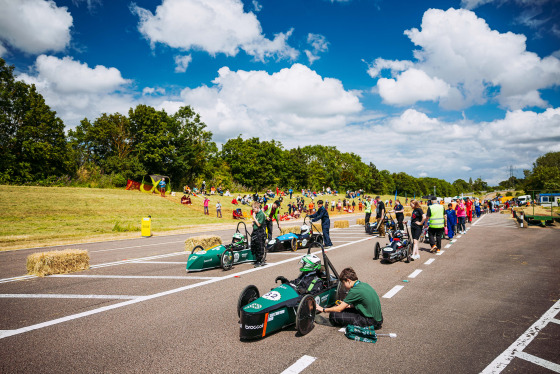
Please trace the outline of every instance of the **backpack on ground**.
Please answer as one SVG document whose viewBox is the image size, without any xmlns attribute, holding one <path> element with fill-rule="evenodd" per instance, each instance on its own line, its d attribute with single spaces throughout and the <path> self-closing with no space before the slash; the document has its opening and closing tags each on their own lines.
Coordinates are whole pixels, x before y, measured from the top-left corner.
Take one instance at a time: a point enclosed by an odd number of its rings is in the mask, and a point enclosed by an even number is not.
<svg viewBox="0 0 560 374">
<path fill-rule="evenodd" d="M 373 326 L 366 327 L 362 327 L 353 325 L 347 325 L 345 332 L 346 337 L 352 340 L 365 342 L 374 343 L 377 341 L 377 335 L 375 331 Z"/>
</svg>

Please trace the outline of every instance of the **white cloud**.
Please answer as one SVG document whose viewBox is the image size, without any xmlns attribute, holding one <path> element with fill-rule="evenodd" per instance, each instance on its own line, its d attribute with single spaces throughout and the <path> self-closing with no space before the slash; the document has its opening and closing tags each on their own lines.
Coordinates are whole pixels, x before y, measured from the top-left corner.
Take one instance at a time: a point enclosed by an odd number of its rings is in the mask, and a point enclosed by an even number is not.
<svg viewBox="0 0 560 374">
<path fill-rule="evenodd" d="M 175 68 L 175 72 L 184 72 L 187 70 L 188 66 L 192 60 L 192 56 L 191 55 L 187 55 L 181 56 L 177 55 L 179 56 L 175 56 L 175 62 L 176 66 Z"/>
<path fill-rule="evenodd" d="M 145 87 L 142 91 L 142 96 L 159 94 L 161 95 L 165 94 L 165 89 L 160 87 L 161 88 Z"/>
<path fill-rule="evenodd" d="M 382 70 L 386 69 L 390 69 L 392 75 L 396 75 L 398 73 L 406 70 L 413 67 L 414 65 L 413 61 L 403 60 L 386 60 L 382 58 L 377 58 L 368 68 L 367 73 L 373 78 L 378 76 Z"/>
<path fill-rule="evenodd" d="M 309 33 L 307 38 L 307 42 L 311 47 L 310 51 L 309 49 L 304 51 L 309 60 L 309 64 L 312 65 L 315 60 L 319 59 L 318 53 L 325 52 L 328 50 L 328 43 L 326 39 L 323 35 L 317 34 Z"/>
<path fill-rule="evenodd" d="M 157 7 L 155 14 L 147 10 L 134 5 L 132 9 L 140 18 L 139 27 L 140 32 L 148 39 L 153 48 L 157 42 L 186 51 L 200 49 L 214 55 L 221 53 L 230 56 L 236 56 L 240 49 L 259 60 L 275 56 L 281 58 L 295 59 L 299 53 L 286 43 L 293 30 L 276 34 L 272 40 L 268 39 L 263 35 L 262 28 L 254 13 L 245 13 L 241 0 L 215 0 L 210 2 L 202 0 L 163 0 L 162 4 Z"/>
<path fill-rule="evenodd" d="M 67 126 L 74 127 L 83 117 L 95 118 L 103 112 L 112 113 L 118 111 L 122 113 L 127 112 L 133 101 L 132 95 L 126 92 L 126 87 L 131 81 L 123 78 L 119 70 L 115 68 L 109 68 L 99 65 L 91 69 L 87 64 L 76 61 L 69 57 L 65 57 L 61 59 L 52 56 L 40 55 L 36 60 L 34 67 L 34 75 L 22 74 L 18 78 L 27 82 L 35 84 L 38 90 L 45 98 L 46 103 L 53 108 L 64 121 Z"/>
<path fill-rule="evenodd" d="M 425 100 L 435 101 L 440 98 L 448 95 L 450 87 L 446 82 L 436 77 L 432 78 L 423 71 L 412 68 L 405 71 L 394 79 L 380 78 L 377 83 L 378 91 L 381 96 L 386 103 L 394 105 L 411 105 L 418 101 L 427 101 Z"/>
<path fill-rule="evenodd" d="M 7 53 L 8 52 L 6 48 L 1 44 L 3 43 L 0 43 L 0 57 L 4 57 Z"/>
<path fill-rule="evenodd" d="M 37 54 L 49 51 L 63 51 L 70 42 L 70 28 L 73 23 L 73 19 L 66 7 L 57 7 L 54 1 L 40 0 L 0 0 L 0 39 L 12 47 L 30 54 Z"/>
<path fill-rule="evenodd" d="M 253 7 L 255 12 L 260 12 L 262 9 L 262 5 L 256 0 L 252 0 Z"/>
<path fill-rule="evenodd" d="M 407 92 L 408 100 L 401 100 L 409 104 L 411 99 L 439 101 L 441 106 L 447 109 L 460 109 L 476 104 L 482 104 L 491 99 L 488 88 L 499 88 L 496 98 L 502 106 L 512 109 L 518 109 L 530 106 L 546 107 L 547 103 L 540 97 L 539 90 L 560 85 L 560 60 L 553 56 L 541 58 L 536 54 L 526 50 L 526 36 L 509 32 L 503 33 L 491 29 L 485 21 L 468 10 L 452 8 L 446 11 L 435 9 L 429 9 L 424 13 L 421 30 L 414 28 L 405 32 L 412 42 L 420 48 L 414 51 L 415 61 L 412 68 L 409 61 L 398 61 L 376 60 L 369 68 L 370 75 L 377 76 L 382 69 L 391 69 L 394 77 L 402 68 L 406 70 L 390 82 L 382 78 L 378 80 L 378 85 L 388 85 L 390 89 L 384 91 L 379 87 L 379 93 L 386 102 L 402 105 L 391 95 L 395 92 Z M 425 93 L 422 86 L 413 84 L 413 77 L 424 82 L 432 81 L 432 93 Z M 421 76 L 417 73 L 409 79 L 402 79 L 405 74 L 413 69 L 423 71 L 427 76 Z M 436 78 L 450 85 L 446 95 L 440 82 L 436 83 Z"/>
<path fill-rule="evenodd" d="M 258 136 L 264 133 L 276 139 L 286 139 L 306 134 L 321 133 L 344 126 L 349 122 L 351 116 L 358 114 L 363 108 L 355 94 L 345 90 L 340 81 L 332 78 L 323 78 L 304 65 L 296 64 L 272 74 L 262 71 L 231 71 L 227 66 L 220 69 L 212 87 L 203 86 L 193 89 L 185 88 L 181 95 L 185 103 L 191 105 L 200 113 L 202 118 L 216 136 L 219 142 L 242 133 L 247 135 L 254 134 Z"/>
</svg>

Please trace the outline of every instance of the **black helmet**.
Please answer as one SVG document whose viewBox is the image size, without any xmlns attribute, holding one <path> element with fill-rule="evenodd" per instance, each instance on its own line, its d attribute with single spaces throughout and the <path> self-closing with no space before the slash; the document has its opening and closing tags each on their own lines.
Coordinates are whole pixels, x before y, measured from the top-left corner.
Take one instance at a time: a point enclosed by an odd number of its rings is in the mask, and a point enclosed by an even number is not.
<svg viewBox="0 0 560 374">
<path fill-rule="evenodd" d="M 397 239 L 401 240 L 403 237 L 403 232 L 401 230 L 397 230 L 394 234 L 393 236 L 396 240 Z"/>
</svg>

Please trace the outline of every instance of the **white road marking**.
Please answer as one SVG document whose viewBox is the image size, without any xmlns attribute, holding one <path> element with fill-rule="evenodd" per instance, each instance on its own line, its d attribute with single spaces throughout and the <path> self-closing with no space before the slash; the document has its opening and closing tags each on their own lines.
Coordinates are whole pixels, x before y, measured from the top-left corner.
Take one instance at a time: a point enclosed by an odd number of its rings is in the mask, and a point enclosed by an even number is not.
<svg viewBox="0 0 560 374">
<path fill-rule="evenodd" d="M 556 372 L 556 373 L 560 373 L 560 365 L 524 352 L 517 352 L 516 357 L 520 358 L 550 370 Z"/>
<path fill-rule="evenodd" d="M 6 283 L 10 282 L 26 280 L 36 278 L 38 277 L 34 275 L 23 275 L 25 276 L 12 277 L 10 278 L 0 279 L 0 284 L 2 283 Z"/>
<path fill-rule="evenodd" d="M 434 258 L 431 258 L 429 259 L 423 264 L 428 265 L 429 265 L 433 263 L 435 260 Z"/>
<path fill-rule="evenodd" d="M 163 261 L 143 261 L 139 260 L 137 261 L 133 261 L 130 263 L 139 264 L 178 264 L 185 265 L 186 267 L 187 262 L 181 262 Z"/>
<path fill-rule="evenodd" d="M 395 286 L 388 292 L 381 297 L 383 298 L 391 298 L 402 289 L 405 287 L 401 285 L 396 285 L 398 286 Z"/>
<path fill-rule="evenodd" d="M 192 276 L 148 276 L 126 275 L 107 275 L 73 274 L 58 274 L 49 276 L 49 277 L 60 278 L 89 278 L 122 279 L 182 279 L 186 280 L 191 279 L 202 279 L 206 280 L 211 279 L 221 279 L 221 277 L 214 277 Z"/>
<path fill-rule="evenodd" d="M 161 243 L 154 243 L 141 245 L 125 247 L 121 247 L 108 249 L 98 250 L 88 250 L 88 252 L 93 253 L 112 251 L 124 249 L 129 249 L 145 247 L 156 246 L 171 244 L 183 243 L 186 241 L 184 240 L 180 241 L 177 241 Z"/>
<path fill-rule="evenodd" d="M 282 372 L 281 374 L 297 374 L 301 372 L 314 362 L 316 359 L 315 357 L 304 355 L 292 365 Z"/>
<path fill-rule="evenodd" d="M 443 250 L 438 251 L 440 252 L 436 252 L 436 255 L 441 255 L 446 252 Z"/>
<path fill-rule="evenodd" d="M 164 258 L 176 256 L 183 255 L 187 256 L 191 252 L 180 251 L 182 252 L 176 252 L 160 255 L 151 256 L 147 257 L 131 259 L 129 259 L 118 261 L 93 265 L 90 266 L 90 269 L 100 268 L 119 265 L 130 263 L 137 261 L 148 261 L 148 260 Z"/>
<path fill-rule="evenodd" d="M 423 271 L 420 269 L 418 269 L 416 270 L 407 277 L 409 278 L 415 278 Z"/>
<path fill-rule="evenodd" d="M 477 219 L 477 221 L 473 223 L 472 223 L 471 227 L 475 226 L 476 225 L 488 215 L 485 215 L 481 217 L 482 218 Z M 470 227 L 469 228 L 470 230 Z"/>
<path fill-rule="evenodd" d="M 0 298 L 45 298 L 68 299 L 135 299 L 142 296 L 118 295 L 91 295 L 69 294 L 0 294 Z"/>
<path fill-rule="evenodd" d="M 560 320 L 559 320 L 555 318 L 551 318 L 549 322 L 554 322 L 552 323 L 560 324 Z"/>
<path fill-rule="evenodd" d="M 450 248 L 451 247 L 451 243 L 450 243 L 446 245 L 445 248 Z"/>
<path fill-rule="evenodd" d="M 538 334 L 556 315 L 560 310 L 560 300 L 559 300 L 547 311 L 514 342 L 501 354 L 484 369 L 480 374 L 487 374 L 491 373 L 495 374 L 499 373 L 506 368 L 509 364 Z"/>
<path fill-rule="evenodd" d="M 457 239 L 462 237 L 462 235 L 457 235 L 456 237 Z"/>
<path fill-rule="evenodd" d="M 451 243 L 455 243 L 457 240 L 458 239 L 453 239 L 452 238 Z"/>
<path fill-rule="evenodd" d="M 0 334 L 0 339 L 51 326 L 73 320 L 89 316 L 150 300 L 161 297 L 185 291 L 191 289 L 200 287 L 254 272 L 269 269 L 272 267 L 293 261 L 298 260 L 300 256 L 289 258 L 281 261 L 269 264 L 263 267 L 253 268 L 221 277 L 217 277 L 200 282 L 142 297 L 98 308 L 75 314 L 40 323 L 13 330 L 2 330 Z M 368 240 L 370 238 L 365 238 L 349 243 L 325 249 L 325 252 L 355 244 Z M 85 276 L 83 275 L 55 275 L 59 277 L 68 276 Z M 321 250 L 311 253 L 316 255 L 321 253 Z"/>
<path fill-rule="evenodd" d="M 335 239 L 330 241 L 340 243 L 346 243 L 351 242 L 353 241 L 345 240 L 337 240 Z"/>
</svg>

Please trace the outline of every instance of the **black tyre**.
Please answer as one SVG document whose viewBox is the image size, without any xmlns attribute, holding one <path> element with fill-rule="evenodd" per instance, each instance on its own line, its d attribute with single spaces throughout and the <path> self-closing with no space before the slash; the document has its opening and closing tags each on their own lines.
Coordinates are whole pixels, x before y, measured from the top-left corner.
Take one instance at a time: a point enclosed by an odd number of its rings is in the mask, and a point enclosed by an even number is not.
<svg viewBox="0 0 560 374">
<path fill-rule="evenodd" d="M 367 222 L 365 224 L 365 232 L 368 234 L 370 234 L 370 224 L 371 223 Z"/>
<path fill-rule="evenodd" d="M 381 247 L 378 241 L 375 246 L 374 252 L 374 256 L 373 258 L 374 260 L 378 260 L 380 256 L 381 251 Z"/>
<path fill-rule="evenodd" d="M 408 243 L 406 249 L 406 263 L 410 263 L 411 262 L 411 258 L 412 244 L 410 243 Z"/>
<path fill-rule="evenodd" d="M 304 296 L 299 305 L 297 310 L 296 321 L 296 329 L 302 337 L 312 331 L 314 327 L 314 321 L 316 310 L 316 304 L 313 296 L 309 295 Z"/>
<path fill-rule="evenodd" d="M 316 242 L 322 245 L 324 244 L 323 236 L 322 235 L 318 235 L 316 238 L 315 242 Z"/>
<path fill-rule="evenodd" d="M 337 287 L 336 296 L 336 304 L 338 305 L 339 302 L 344 301 L 348 293 L 348 291 L 340 281 L 339 282 Z"/>
<path fill-rule="evenodd" d="M 292 238 L 291 243 L 291 250 L 295 252 L 296 250 L 297 252 L 298 246 L 297 238 Z"/>
<path fill-rule="evenodd" d="M 191 254 L 193 254 L 197 251 L 204 251 L 204 248 L 202 246 L 198 245 L 199 246 L 195 246 L 191 252 Z"/>
<path fill-rule="evenodd" d="M 224 271 L 230 270 L 232 268 L 234 260 L 234 255 L 232 250 L 228 249 L 223 252 L 221 256 L 221 266 Z"/>
<path fill-rule="evenodd" d="M 239 297 L 237 307 L 237 312 L 239 317 L 240 317 L 240 313 L 243 307 L 251 303 L 260 297 L 260 294 L 257 287 L 253 285 L 249 285 L 242 291 Z"/>
</svg>

